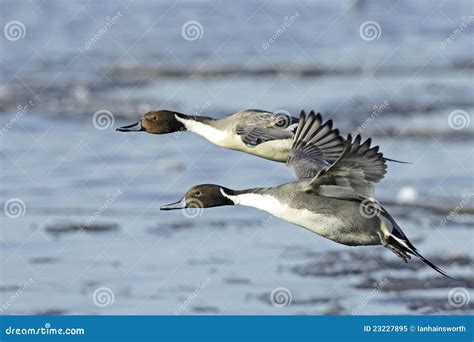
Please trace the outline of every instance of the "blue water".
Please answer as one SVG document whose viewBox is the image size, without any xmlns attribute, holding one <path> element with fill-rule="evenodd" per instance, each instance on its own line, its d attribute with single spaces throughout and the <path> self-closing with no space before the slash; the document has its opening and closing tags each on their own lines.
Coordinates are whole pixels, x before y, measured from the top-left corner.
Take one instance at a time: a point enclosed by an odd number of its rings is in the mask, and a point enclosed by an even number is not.
<svg viewBox="0 0 474 342">
<path fill-rule="evenodd" d="M 0 251 L 0 309 L 7 314 L 421 314 L 457 314 L 472 310 L 472 304 L 450 305 L 450 291 L 459 287 L 472 294 L 473 196 L 474 151 L 472 43 L 472 2 L 463 1 L 434 4 L 428 1 L 234 2 L 178 2 L 125 1 L 119 2 L 5 1 L 0 4 L 1 27 L 14 20 L 24 24 L 24 37 L 17 40 L 0 39 L 1 203 L 19 198 L 23 204 L 21 217 L 1 216 Z M 396 220 L 421 251 L 459 279 L 453 282 L 443 282 L 427 267 L 405 265 L 382 247 L 350 248 L 336 244 L 251 208 L 212 208 L 190 218 L 179 212 L 159 212 L 160 205 L 178 200 L 192 184 L 215 183 L 236 189 L 280 184 L 294 179 L 285 165 L 218 148 L 190 134 L 164 136 L 115 133 L 115 127 L 132 122 L 152 108 L 164 108 L 219 117 L 246 108 L 285 110 L 297 116 L 301 109 L 322 111 L 345 135 L 359 128 L 364 136 L 372 136 L 387 157 L 413 162 L 408 165 L 390 164 L 387 176 L 376 188 L 376 197 L 389 208 Z M 271 293 L 282 286 L 291 292 L 291 304 L 281 307 L 271 304 Z M 380 27 L 378 40 L 364 40 L 358 30 L 366 21 L 375 21 Z M 196 20 L 202 27 L 199 40 L 186 40 L 181 33 L 184 23 Z M 101 109 L 109 111 L 114 119 L 103 130 L 95 128 L 92 115 Z M 94 292 L 104 286 L 113 293 L 114 301 L 103 307 L 94 303 Z M 454 129 L 449 113 L 461 111 L 460 129 Z M 384 284 L 388 278 L 386 290 L 360 285 L 372 281 Z M 297 269 L 313 267 L 320 275 L 302 275 Z M 73 228 L 92 222 L 89 232 Z M 100 33 L 106 23 L 113 23 L 106 32 Z M 397 279 L 408 284 L 405 288 L 395 284 Z"/>
</svg>

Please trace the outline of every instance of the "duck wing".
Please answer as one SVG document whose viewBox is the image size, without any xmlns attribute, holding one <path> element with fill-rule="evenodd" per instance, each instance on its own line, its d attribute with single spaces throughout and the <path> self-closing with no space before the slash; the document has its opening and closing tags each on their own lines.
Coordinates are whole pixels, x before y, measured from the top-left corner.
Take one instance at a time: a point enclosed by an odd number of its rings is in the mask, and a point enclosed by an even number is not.
<svg viewBox="0 0 474 342">
<path fill-rule="evenodd" d="M 286 114 L 280 113 L 276 113 L 258 110 L 248 110 L 244 111 L 239 123 L 236 125 L 235 130 L 236 134 L 241 136 L 242 141 L 249 147 L 254 147 L 260 144 L 271 140 L 292 139 L 298 122 L 298 120 Z"/>
<path fill-rule="evenodd" d="M 312 110 L 307 117 L 304 111 L 302 111 L 296 131 L 287 164 L 295 173 L 298 179 L 305 179 L 314 177 L 322 170 L 327 168 L 336 161 L 343 151 L 344 147 L 344 140 L 340 135 L 338 129 L 332 129 L 333 124 L 331 120 L 324 122 L 320 113 L 316 114 Z"/>
<path fill-rule="evenodd" d="M 371 147 L 371 140 L 370 138 L 361 143 L 361 138 L 358 134 L 353 141 L 350 134 L 344 144 L 344 150 L 334 163 L 327 168 L 322 169 L 308 184 L 308 190 L 314 191 L 322 196 L 340 198 L 351 198 L 364 199 L 373 197 L 373 190 L 374 184 L 378 182 L 384 177 L 387 168 L 386 161 L 378 146 Z"/>
</svg>

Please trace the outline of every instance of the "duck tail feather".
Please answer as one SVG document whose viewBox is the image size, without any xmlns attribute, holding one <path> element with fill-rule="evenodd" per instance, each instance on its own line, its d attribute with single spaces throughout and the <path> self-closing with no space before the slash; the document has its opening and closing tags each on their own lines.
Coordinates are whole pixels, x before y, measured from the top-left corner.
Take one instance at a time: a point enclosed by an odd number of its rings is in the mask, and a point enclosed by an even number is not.
<svg viewBox="0 0 474 342">
<path fill-rule="evenodd" d="M 443 270 L 439 267 L 434 264 L 424 257 L 417 251 L 415 250 L 413 254 L 414 254 L 419 258 L 427 265 L 437 272 L 450 279 L 454 279 L 452 280 L 456 279 L 450 276 Z"/>
<path fill-rule="evenodd" d="M 383 158 L 385 161 L 396 162 L 394 163 L 409 164 L 413 164 L 413 162 L 409 162 L 397 160 L 396 159 L 386 158 L 385 157 Z"/>
<path fill-rule="evenodd" d="M 443 270 L 439 267 L 434 264 L 419 253 L 418 249 L 410 242 L 408 238 L 403 232 L 396 222 L 387 211 L 383 209 L 382 215 L 391 223 L 392 229 L 386 239 L 387 247 L 393 252 L 406 261 L 410 258 L 410 254 L 414 255 L 420 259 L 428 266 L 437 272 L 448 278 L 455 279 L 450 276 Z"/>
</svg>

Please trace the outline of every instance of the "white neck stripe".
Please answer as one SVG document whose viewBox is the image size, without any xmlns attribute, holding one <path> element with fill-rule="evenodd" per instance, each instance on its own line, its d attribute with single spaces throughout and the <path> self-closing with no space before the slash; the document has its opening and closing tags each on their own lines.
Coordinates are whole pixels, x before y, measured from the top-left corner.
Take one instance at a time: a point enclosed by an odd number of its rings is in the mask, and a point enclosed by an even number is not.
<svg viewBox="0 0 474 342">
<path fill-rule="evenodd" d="M 222 146 L 227 138 L 226 133 L 215 128 L 208 124 L 191 119 L 187 119 L 181 118 L 176 115 L 175 114 L 175 118 L 185 126 L 186 130 L 190 131 L 203 137 L 209 141 L 215 144 Z"/>
<path fill-rule="evenodd" d="M 268 194 L 250 193 L 244 193 L 236 195 L 229 195 L 224 192 L 222 188 L 221 189 L 222 195 L 229 199 L 236 205 L 240 205 L 252 207 L 269 212 L 269 213 L 276 214 L 280 211 L 284 209 L 287 205 L 281 203 L 278 199 Z"/>
<path fill-rule="evenodd" d="M 180 122 L 184 125 L 187 130 L 188 128 L 187 122 L 190 121 L 182 118 L 180 118 L 176 113 L 174 116 L 176 120 Z"/>
<path fill-rule="evenodd" d="M 221 188 L 220 187 L 220 191 L 223 196 L 230 200 L 236 205 L 238 204 L 236 200 L 237 200 L 237 196 L 233 196 L 226 194 L 224 190 Z"/>
</svg>

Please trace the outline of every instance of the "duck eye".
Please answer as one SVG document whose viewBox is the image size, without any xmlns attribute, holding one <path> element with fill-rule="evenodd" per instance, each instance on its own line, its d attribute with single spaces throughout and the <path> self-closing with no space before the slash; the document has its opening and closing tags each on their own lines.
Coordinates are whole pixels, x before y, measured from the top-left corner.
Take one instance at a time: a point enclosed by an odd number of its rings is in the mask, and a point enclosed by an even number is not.
<svg viewBox="0 0 474 342">
<path fill-rule="evenodd" d="M 157 117 L 155 116 L 153 116 L 152 119 L 154 121 L 156 121 Z"/>
<path fill-rule="evenodd" d="M 195 196 L 200 196 L 201 194 L 201 192 L 200 191 L 196 191 L 195 194 Z"/>
</svg>

